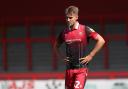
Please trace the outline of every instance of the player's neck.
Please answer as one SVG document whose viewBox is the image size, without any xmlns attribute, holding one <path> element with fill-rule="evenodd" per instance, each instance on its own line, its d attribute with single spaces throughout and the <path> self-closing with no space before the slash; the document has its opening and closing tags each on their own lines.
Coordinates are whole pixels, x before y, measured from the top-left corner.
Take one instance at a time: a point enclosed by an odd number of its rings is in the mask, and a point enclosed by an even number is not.
<svg viewBox="0 0 128 89">
<path fill-rule="evenodd" d="M 69 30 L 77 29 L 76 28 L 77 23 L 76 21 L 73 25 L 69 26 Z"/>
<path fill-rule="evenodd" d="M 73 25 L 71 25 L 70 27 L 69 25 L 69 30 L 72 30 L 73 29 Z"/>
</svg>

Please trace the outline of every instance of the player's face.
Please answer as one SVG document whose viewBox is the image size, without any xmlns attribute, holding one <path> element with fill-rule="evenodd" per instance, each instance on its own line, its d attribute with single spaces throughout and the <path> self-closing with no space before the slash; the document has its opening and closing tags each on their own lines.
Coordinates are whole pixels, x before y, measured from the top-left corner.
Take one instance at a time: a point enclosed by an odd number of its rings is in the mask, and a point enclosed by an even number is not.
<svg viewBox="0 0 128 89">
<path fill-rule="evenodd" d="M 66 14 L 66 19 L 68 26 L 73 26 L 78 19 L 78 16 L 73 14 L 68 14 L 67 16 Z"/>
</svg>

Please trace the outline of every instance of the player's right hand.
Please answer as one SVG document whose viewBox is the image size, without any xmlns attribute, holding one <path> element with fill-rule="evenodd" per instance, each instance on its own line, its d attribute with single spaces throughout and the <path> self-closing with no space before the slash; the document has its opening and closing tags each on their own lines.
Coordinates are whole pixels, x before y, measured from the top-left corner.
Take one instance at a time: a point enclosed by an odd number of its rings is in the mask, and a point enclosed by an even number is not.
<svg viewBox="0 0 128 89">
<path fill-rule="evenodd" d="M 66 57 L 64 60 L 65 63 L 68 63 L 69 61 L 69 57 Z"/>
</svg>

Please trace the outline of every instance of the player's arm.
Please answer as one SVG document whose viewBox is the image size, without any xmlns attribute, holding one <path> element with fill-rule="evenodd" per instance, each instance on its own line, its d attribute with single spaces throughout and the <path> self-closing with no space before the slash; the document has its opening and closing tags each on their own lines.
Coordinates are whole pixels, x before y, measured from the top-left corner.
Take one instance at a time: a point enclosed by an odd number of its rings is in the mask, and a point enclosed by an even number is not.
<svg viewBox="0 0 128 89">
<path fill-rule="evenodd" d="M 61 55 L 59 48 L 63 42 L 63 34 L 61 32 L 55 41 L 54 46 L 54 50 L 57 57 L 61 57 L 62 53 Z"/>
<path fill-rule="evenodd" d="M 87 32 L 87 35 L 91 38 L 96 41 L 96 43 L 94 47 L 88 55 L 83 58 L 81 59 L 83 59 L 82 63 L 88 63 L 91 59 L 92 61 L 92 59 L 96 54 L 102 47 L 104 45 L 105 41 L 101 35 L 100 35 L 92 29 L 88 27 L 86 28 Z"/>
</svg>

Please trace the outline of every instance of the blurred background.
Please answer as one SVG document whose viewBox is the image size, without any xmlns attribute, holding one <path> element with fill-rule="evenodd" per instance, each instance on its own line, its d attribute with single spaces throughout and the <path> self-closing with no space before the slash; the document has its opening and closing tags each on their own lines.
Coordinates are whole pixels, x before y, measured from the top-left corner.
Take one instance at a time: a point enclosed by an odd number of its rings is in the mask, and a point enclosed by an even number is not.
<svg viewBox="0 0 128 89">
<path fill-rule="evenodd" d="M 48 1 L 40 0 L 10 0 L 1 0 L 0 3 L 0 89 L 64 89 L 64 77 L 65 67 L 63 59 L 56 58 L 53 48 L 54 41 L 58 35 L 65 27 L 65 16 L 64 12 L 66 7 L 73 5 L 78 6 L 80 10 L 79 15 L 79 22 L 88 26 L 92 28 L 96 31 L 103 36 L 106 41 L 105 45 L 102 49 L 94 58 L 89 65 L 89 71 L 87 84 L 86 89 L 128 89 L 127 85 L 128 83 L 128 11 L 127 0 L 67 0 L 46 0 Z M 87 54 L 95 44 L 95 42 L 91 41 L 88 47 Z M 65 55 L 65 45 L 61 45 L 61 50 Z M 30 88 L 25 88 L 22 84 L 26 84 L 25 86 Z M 103 87 L 106 86 L 107 88 Z"/>
</svg>

